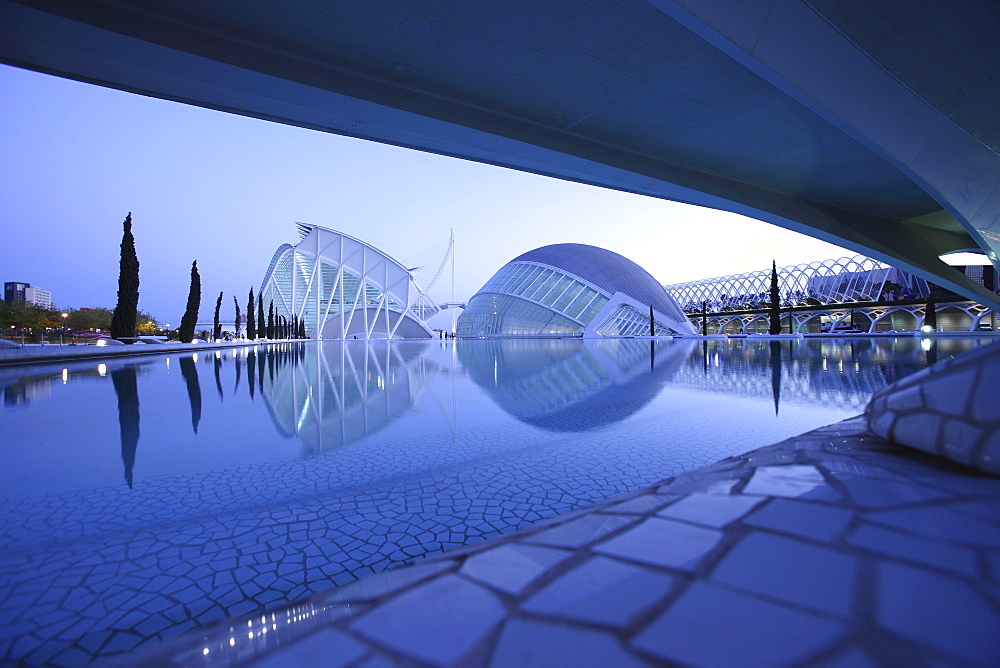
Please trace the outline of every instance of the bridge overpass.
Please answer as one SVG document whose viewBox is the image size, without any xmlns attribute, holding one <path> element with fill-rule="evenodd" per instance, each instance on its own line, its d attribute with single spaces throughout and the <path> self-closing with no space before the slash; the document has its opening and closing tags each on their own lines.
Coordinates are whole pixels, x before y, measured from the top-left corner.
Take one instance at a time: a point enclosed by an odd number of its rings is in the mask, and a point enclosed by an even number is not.
<svg viewBox="0 0 1000 668">
<path fill-rule="evenodd" d="M 152 0 L 0 0 L 0 62 L 164 99 L 631 192 L 736 212 L 829 241 L 898 266 L 986 304 L 1000 307 L 1000 298 L 940 262 L 943 253 L 975 248 L 1000 266 L 1000 81 L 995 75 L 1000 69 L 1000 4 L 979 1 L 845 3 L 832 0 L 654 0 L 535 2 L 469 0 L 460 3 L 230 0 L 161 2 Z"/>
</svg>

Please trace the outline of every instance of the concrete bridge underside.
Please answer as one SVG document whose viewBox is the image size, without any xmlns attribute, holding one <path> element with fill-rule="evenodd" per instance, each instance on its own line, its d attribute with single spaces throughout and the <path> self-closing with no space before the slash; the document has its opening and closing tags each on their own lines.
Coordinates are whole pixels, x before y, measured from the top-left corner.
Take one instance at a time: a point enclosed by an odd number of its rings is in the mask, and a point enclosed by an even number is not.
<svg viewBox="0 0 1000 668">
<path fill-rule="evenodd" d="M 514 2 L 501 0 L 348 2 L 317 0 L 175 0 L 0 0 L 0 62 L 164 99 L 662 198 L 732 211 L 829 241 L 899 266 L 989 305 L 1000 306 L 999 298 L 939 261 L 939 254 L 979 248 L 1000 268 L 1000 93 L 999 4 L 977 0 L 853 3 L 836 0 L 659 0 Z"/>
</svg>

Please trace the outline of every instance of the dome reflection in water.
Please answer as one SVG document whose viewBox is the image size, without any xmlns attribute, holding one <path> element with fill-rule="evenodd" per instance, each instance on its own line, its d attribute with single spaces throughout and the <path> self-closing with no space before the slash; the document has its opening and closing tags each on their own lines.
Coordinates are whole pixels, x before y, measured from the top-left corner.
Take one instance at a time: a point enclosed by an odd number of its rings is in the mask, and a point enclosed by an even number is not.
<svg viewBox="0 0 1000 668">
<path fill-rule="evenodd" d="M 0 631 L 0 656 L 36 663 L 54 662 L 71 648 L 98 659 L 231 616 L 268 611 L 304 596 L 407 562 L 498 535 L 859 413 L 872 391 L 924 366 L 979 344 L 975 339 L 904 339 L 708 340 L 532 339 L 261 344 L 220 351 L 0 367 L 0 457 L 0 532 L 0 597 L 5 603 Z"/>
<path fill-rule="evenodd" d="M 553 431 L 584 431 L 620 422 L 641 409 L 651 401 L 683 364 L 696 345 L 693 340 L 650 340 L 590 339 L 562 340 L 540 339 L 496 339 L 473 342 L 459 348 L 459 358 L 473 380 L 506 412 L 527 424 Z"/>
</svg>

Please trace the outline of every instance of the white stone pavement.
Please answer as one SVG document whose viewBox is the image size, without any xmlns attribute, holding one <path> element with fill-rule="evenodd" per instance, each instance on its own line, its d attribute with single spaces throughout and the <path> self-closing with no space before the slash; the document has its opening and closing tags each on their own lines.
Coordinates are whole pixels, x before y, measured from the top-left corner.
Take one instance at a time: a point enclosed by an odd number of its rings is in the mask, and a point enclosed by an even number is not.
<svg viewBox="0 0 1000 668">
<path fill-rule="evenodd" d="M 122 660 L 122 664 L 206 666 L 249 664 L 261 666 L 480 665 L 508 666 L 769 665 L 996 665 L 1000 657 L 1000 479 L 880 439 L 859 417 L 693 471 L 641 492 L 611 500 L 504 537 L 370 577 L 270 613 L 236 619 L 180 637 Z"/>
<path fill-rule="evenodd" d="M 182 351 L 204 351 L 256 345 L 267 343 L 285 342 L 281 341 L 258 341 L 206 342 L 202 341 L 189 343 L 172 342 L 156 344 L 136 344 L 121 346 L 104 346 L 71 344 L 50 344 L 46 345 L 32 344 L 15 347 L 0 347 L 0 365 L 8 365 L 55 361 L 157 354 Z"/>
</svg>

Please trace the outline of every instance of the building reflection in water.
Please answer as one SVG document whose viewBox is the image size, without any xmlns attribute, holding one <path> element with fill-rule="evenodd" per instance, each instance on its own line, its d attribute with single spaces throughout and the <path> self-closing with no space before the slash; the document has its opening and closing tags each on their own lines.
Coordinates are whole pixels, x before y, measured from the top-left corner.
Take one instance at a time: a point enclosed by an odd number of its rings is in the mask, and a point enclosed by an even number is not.
<svg viewBox="0 0 1000 668">
<path fill-rule="evenodd" d="M 471 376 L 505 411 L 524 422 L 554 431 L 582 431 L 621 421 L 650 402 L 665 386 L 771 400 L 777 417 L 781 401 L 862 411 L 873 392 L 943 357 L 951 357 L 980 343 L 971 339 L 859 338 L 854 339 L 728 340 L 676 340 L 648 344 L 634 340 L 569 340 L 505 339 L 477 341 L 459 347 L 459 356 Z"/>
<path fill-rule="evenodd" d="M 781 402 L 821 405 L 861 412 L 873 392 L 939 359 L 946 359 L 989 340 L 914 337 L 888 338 L 757 340 L 677 339 L 670 341 L 614 339 L 506 339 L 455 341 L 452 356 L 429 355 L 431 342 L 373 341 L 254 345 L 205 355 L 201 366 L 192 354 L 179 359 L 192 425 L 197 434 L 204 404 L 197 366 L 212 374 L 221 403 L 226 372 L 233 374 L 233 399 L 239 400 L 244 370 L 247 381 L 243 397 L 262 391 L 273 423 L 281 434 L 302 438 L 304 456 L 335 449 L 373 434 L 408 412 L 423 389 L 441 372 L 456 378 L 464 371 L 503 410 L 522 422 L 551 431 L 583 431 L 617 423 L 640 411 L 665 387 L 765 399 L 773 403 L 776 415 Z M 123 359 L 34 368 L 0 367 L 0 387 L 6 407 L 16 409 L 34 401 L 43 401 L 67 382 L 111 380 L 116 394 L 124 479 L 131 487 L 140 435 L 138 376 L 165 362 L 162 358 L 139 362 Z M 453 433 L 461 399 L 456 394 L 446 410 Z"/>
<path fill-rule="evenodd" d="M 773 399 L 776 412 L 780 401 L 836 407 L 861 412 L 874 392 L 926 366 L 939 356 L 943 359 L 956 355 L 980 343 L 971 339 L 868 338 L 859 337 L 848 339 L 805 338 L 777 341 L 742 339 L 703 341 L 701 358 L 697 364 L 687 363 L 672 379 L 675 386 L 741 396 Z"/>
<path fill-rule="evenodd" d="M 313 455 L 338 448 L 377 432 L 410 410 L 417 396 L 439 369 L 438 365 L 426 357 L 429 341 L 357 341 L 268 348 L 260 352 L 257 362 L 261 390 L 275 424 L 281 433 L 302 438 L 305 455 Z M 274 372 L 263 375 L 265 365 Z"/>
<path fill-rule="evenodd" d="M 458 349 L 459 358 L 473 380 L 505 411 L 523 422 L 552 431 L 584 431 L 619 422 L 638 411 L 655 397 L 696 347 L 696 342 L 691 339 L 656 341 L 621 339 L 553 339 L 493 339 L 463 343 Z"/>
</svg>

